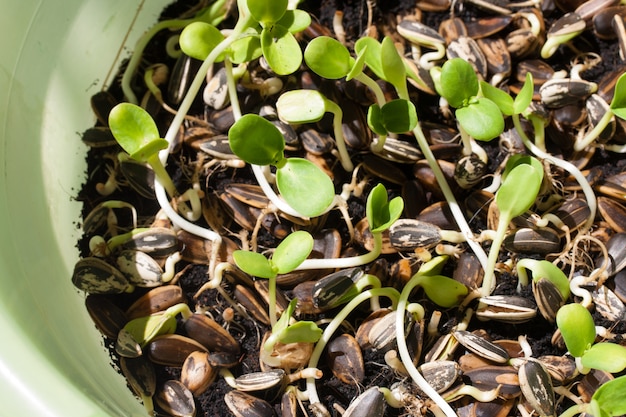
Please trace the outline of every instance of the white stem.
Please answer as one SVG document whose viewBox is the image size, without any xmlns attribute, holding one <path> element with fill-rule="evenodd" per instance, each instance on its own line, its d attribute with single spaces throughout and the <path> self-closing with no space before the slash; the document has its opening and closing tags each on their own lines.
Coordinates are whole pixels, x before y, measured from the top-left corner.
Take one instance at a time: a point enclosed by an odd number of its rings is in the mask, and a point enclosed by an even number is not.
<svg viewBox="0 0 626 417">
<path fill-rule="evenodd" d="M 310 368 L 316 368 L 320 358 L 327 344 L 330 340 L 335 332 L 350 313 L 361 303 L 374 296 L 387 296 L 392 302 L 392 308 L 396 305 L 398 291 L 390 287 L 379 288 L 368 290 L 359 294 L 339 311 L 325 329 L 320 339 L 317 343 L 311 355 L 308 366 Z M 320 403 L 319 397 L 317 393 L 315 382 L 315 378 L 307 378 L 306 382 L 308 398 L 311 404 Z"/>
<path fill-rule="evenodd" d="M 188 232 L 212 242 L 209 270 L 209 275 L 212 276 L 213 270 L 217 261 L 217 257 L 222 243 L 222 237 L 217 233 L 211 230 L 190 222 L 178 214 L 171 206 L 164 188 L 162 184 L 155 179 L 154 187 L 158 203 L 166 215 L 174 225 Z"/>
<path fill-rule="evenodd" d="M 308 259 L 304 260 L 295 270 L 325 269 L 332 269 L 337 268 L 341 269 L 350 268 L 370 263 L 377 259 L 381 252 L 382 248 L 382 237 L 380 233 L 373 234 L 374 242 L 374 247 L 371 252 L 363 255 L 351 257 L 343 258 Z"/>
<path fill-rule="evenodd" d="M 413 280 L 407 283 L 403 289 L 399 299 L 396 314 L 396 340 L 399 354 L 402 361 L 407 372 L 422 391 L 427 396 L 435 402 L 447 417 L 458 417 L 451 407 L 424 378 L 414 365 L 413 360 L 408 350 L 404 326 L 405 312 L 408 306 L 408 297 L 411 291 L 417 284 L 418 280 Z"/>
<path fill-rule="evenodd" d="M 413 131 L 419 146 L 433 172 L 452 213 L 455 220 L 462 233 L 465 235 L 467 243 L 475 254 L 485 271 L 487 268 L 487 255 L 480 244 L 474 240 L 472 231 L 447 181 L 430 148 L 427 140 L 419 124 Z"/>
<path fill-rule="evenodd" d="M 555 157 L 554 156 L 543 151 L 532 142 L 524 132 L 520 122 L 519 115 L 514 115 L 513 118 L 514 124 L 525 146 L 534 154 L 538 157 L 551 163 L 565 170 L 575 177 L 579 184 L 587 201 L 590 213 L 585 223 L 581 228 L 579 234 L 584 234 L 592 225 L 596 215 L 597 207 L 596 197 L 594 192 L 587 180 L 578 168 L 569 162 Z"/>
</svg>

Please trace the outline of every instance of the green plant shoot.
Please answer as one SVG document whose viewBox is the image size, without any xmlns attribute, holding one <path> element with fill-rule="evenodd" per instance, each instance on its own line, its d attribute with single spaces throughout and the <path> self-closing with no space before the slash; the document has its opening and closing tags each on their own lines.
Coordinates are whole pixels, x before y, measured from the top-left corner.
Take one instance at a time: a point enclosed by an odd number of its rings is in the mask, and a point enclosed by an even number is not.
<svg viewBox="0 0 626 417">
<path fill-rule="evenodd" d="M 188 318 L 193 314 L 186 303 L 180 303 L 170 307 L 164 311 L 147 316 L 134 319 L 128 322 L 123 329 L 126 332 L 143 348 L 152 340 L 159 335 L 175 333 L 177 324 L 176 316 L 181 313 L 184 319 Z"/>
<path fill-rule="evenodd" d="M 268 258 L 259 253 L 241 250 L 238 250 L 233 253 L 233 257 L 236 264 L 241 270 L 253 276 L 269 279 L 269 314 L 272 325 L 276 324 L 276 275 L 290 272 L 297 268 L 309 255 L 313 248 L 313 238 L 307 231 L 296 231 L 287 236 L 276 248 L 272 257 Z"/>
<path fill-rule="evenodd" d="M 387 196 L 387 192 L 385 188 L 382 184 L 377 184 L 371 191 L 368 197 L 366 205 L 366 215 L 370 228 L 371 234 L 378 235 L 389 228 L 400 216 L 404 208 L 404 203 L 401 197 L 395 197 L 389 201 Z"/>
<path fill-rule="evenodd" d="M 503 181 L 495 196 L 495 201 L 499 211 L 499 218 L 496 233 L 490 249 L 487 268 L 483 281 L 481 292 L 483 296 L 489 295 L 495 285 L 495 266 L 502 243 L 511 220 L 515 217 L 524 213 L 533 205 L 541 187 L 543 179 L 543 169 L 538 160 L 530 157 L 509 160 L 502 176 Z"/>
<path fill-rule="evenodd" d="M 504 119 L 500 107 L 492 100 L 484 96 L 479 96 L 480 84 L 472 65 L 460 58 L 454 58 L 445 62 L 439 71 L 434 68 L 431 72 L 441 71 L 437 74 L 433 74 L 433 80 L 437 80 L 435 86 L 437 91 L 452 107 L 456 108 L 455 114 L 459 124 L 469 135 L 478 140 L 489 141 L 501 134 L 504 129 Z M 497 100 L 501 101 L 503 95 L 488 89 L 492 97 L 498 96 Z"/>
<path fill-rule="evenodd" d="M 344 136 L 343 137 L 342 122 L 343 112 L 337 104 L 327 98 L 317 90 L 304 90 L 294 90 L 283 93 L 279 98 L 276 104 L 278 116 L 282 121 L 291 124 L 313 123 L 321 120 L 325 113 L 329 112 L 333 114 L 333 125 L 336 145 L 339 152 L 341 163 L 345 170 L 351 172 L 354 168 L 346 147 Z"/>
<path fill-rule="evenodd" d="M 159 158 L 159 151 L 168 148 L 168 142 L 161 138 L 156 124 L 150 115 L 142 108 L 132 103 L 120 103 L 113 108 L 109 115 L 109 125 L 112 133 L 119 145 L 135 160 L 148 163 L 152 168 L 157 178 L 171 197 L 177 196 L 177 191 L 168 173 Z"/>
<path fill-rule="evenodd" d="M 596 338 L 595 324 L 590 312 L 582 305 L 576 303 L 572 303 L 561 307 L 557 313 L 556 322 L 565 343 L 571 355 L 580 359 L 580 365 L 583 371 L 590 369 L 597 369 L 612 373 L 620 372 L 626 368 L 626 347 L 610 342 L 604 342 L 594 343 Z"/>
<path fill-rule="evenodd" d="M 578 151 L 582 150 L 591 144 L 595 140 L 597 139 L 615 116 L 620 118 L 626 120 L 626 72 L 619 77 L 619 78 L 615 85 L 613 98 L 609 107 L 609 109 L 592 129 L 581 139 L 577 139 L 573 148 Z"/>
<path fill-rule="evenodd" d="M 230 129 L 228 135 L 230 147 L 237 156 L 248 163 L 256 165 L 271 165 L 276 166 L 276 181 L 279 192 L 285 200 L 293 209 L 304 217 L 314 217 L 320 215 L 328 209 L 334 200 L 335 193 L 332 181 L 324 172 L 311 162 L 302 158 L 284 158 L 284 138 L 276 126 L 267 120 L 255 114 L 248 114 L 241 117 Z"/>
</svg>

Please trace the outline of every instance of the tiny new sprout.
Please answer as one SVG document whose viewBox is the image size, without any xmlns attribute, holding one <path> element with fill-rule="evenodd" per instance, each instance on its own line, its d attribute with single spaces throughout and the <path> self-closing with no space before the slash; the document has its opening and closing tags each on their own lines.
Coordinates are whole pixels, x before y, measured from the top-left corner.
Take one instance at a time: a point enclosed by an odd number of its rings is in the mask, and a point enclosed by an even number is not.
<svg viewBox="0 0 626 417">
<path fill-rule="evenodd" d="M 164 311 L 147 316 L 134 319 L 128 322 L 121 331 L 125 336 L 129 336 L 142 348 L 149 344 L 157 336 L 165 334 L 171 334 L 175 332 L 177 324 L 176 317 L 180 313 L 184 320 L 193 315 L 188 305 L 184 303 L 180 303 L 170 307 Z"/>
<path fill-rule="evenodd" d="M 590 145 L 594 140 L 598 138 L 614 117 L 616 116 L 622 119 L 626 119 L 626 73 L 621 75 L 616 83 L 614 91 L 614 95 L 608 110 L 592 129 L 581 139 L 577 139 L 574 145 L 575 151 L 579 151 Z M 612 147 L 607 144 L 607 149 L 619 152 L 626 152 L 626 147 L 622 146 L 618 146 Z"/>
<path fill-rule="evenodd" d="M 260 253 L 238 250 L 233 253 L 233 257 L 237 266 L 242 270 L 252 276 L 269 279 L 269 315 L 272 326 L 276 325 L 276 275 L 290 272 L 297 268 L 309 255 L 312 251 L 314 242 L 312 237 L 307 231 L 296 231 L 287 236 L 275 249 L 272 257 L 268 259 Z"/>
<path fill-rule="evenodd" d="M 520 260 L 517 264 L 517 270 L 519 282 L 518 287 L 518 293 L 522 286 L 528 285 L 528 277 L 527 270 L 531 270 L 533 279 L 532 288 L 539 309 L 543 317 L 554 323 L 556 313 L 569 297 L 570 293 L 570 283 L 565 273 L 554 264 L 546 260 L 536 260 L 527 258 Z"/>
<path fill-rule="evenodd" d="M 440 69 L 433 68 L 431 71 L 437 92 L 456 110 L 455 115 L 460 127 L 472 137 L 478 140 L 489 141 L 501 134 L 504 129 L 504 119 L 500 107 L 492 99 L 479 95 L 481 85 L 473 67 L 466 61 L 460 58 L 454 58 L 445 62 Z"/>
<path fill-rule="evenodd" d="M 381 151 L 384 144 L 384 139 L 388 133 L 405 133 L 413 130 L 418 126 L 417 113 L 415 108 L 409 97 L 406 80 L 408 76 L 419 81 L 419 77 L 410 70 L 398 52 L 393 41 L 390 37 L 385 37 L 381 43 L 371 38 L 362 38 L 354 45 L 359 57 L 363 56 L 366 64 L 376 75 L 393 85 L 398 94 L 399 98 L 386 103 L 379 100 L 368 108 L 368 126 L 379 135 L 379 140 L 373 149 L 375 152 Z"/>
<path fill-rule="evenodd" d="M 276 126 L 260 116 L 253 114 L 245 114 L 230 129 L 228 135 L 230 147 L 237 156 L 248 163 L 261 166 L 272 165 L 276 167 L 276 184 L 281 195 L 292 209 L 304 217 L 315 217 L 327 211 L 333 202 L 335 194 L 333 182 L 323 171 L 310 161 L 302 158 L 285 158 L 283 151 L 285 146 L 284 138 Z"/>
<path fill-rule="evenodd" d="M 131 103 L 120 103 L 113 108 L 109 115 L 109 125 L 112 133 L 118 143 L 131 158 L 137 161 L 148 163 L 152 168 L 157 179 L 171 197 L 177 197 L 178 193 L 172 180 L 160 159 L 158 152 L 168 147 L 168 142 L 160 137 L 159 131 L 153 119 L 143 108 Z M 201 214 L 198 204 L 193 204 L 200 202 L 192 198 L 193 211 L 185 210 L 187 217 L 191 220 L 197 220 Z"/>
<path fill-rule="evenodd" d="M 245 272 L 256 277 L 269 279 L 269 315 L 272 327 L 272 333 L 265 342 L 261 354 L 264 362 L 272 366 L 280 366 L 280 359 L 275 357 L 272 353 L 277 342 L 286 344 L 299 342 L 308 343 L 313 343 L 318 340 L 322 332 L 314 323 L 307 321 L 300 321 L 290 325 L 290 320 L 296 307 L 297 299 L 293 299 L 278 321 L 276 317 L 276 275 L 290 272 L 297 268 L 309 255 L 313 248 L 313 238 L 307 231 L 296 231 L 287 236 L 275 249 L 272 257 L 268 259 L 260 253 L 238 250 L 233 253 L 233 257 L 237 266 Z"/>
<path fill-rule="evenodd" d="M 440 274 L 443 267 L 448 258 L 447 254 L 432 259 L 420 267 L 417 273 L 413 275 L 409 281 L 405 286 L 409 286 L 412 288 L 421 287 L 429 299 L 439 306 L 446 308 L 450 308 L 459 305 L 460 303 L 468 293 L 468 288 L 460 282 Z M 411 292 L 408 290 L 406 296 Z"/>
<path fill-rule="evenodd" d="M 620 372 L 626 368 L 626 347 L 610 342 L 601 342 L 595 343 L 596 335 L 595 324 L 591 315 L 585 307 L 577 303 L 572 303 L 561 307 L 557 313 L 556 322 L 570 354 L 576 358 L 577 367 L 581 372 L 586 373 L 591 369 L 597 369 L 612 373 Z"/>
<path fill-rule="evenodd" d="M 481 292 L 483 296 L 488 296 L 495 286 L 495 266 L 501 246 L 510 223 L 513 218 L 526 212 L 534 203 L 540 189 L 543 179 L 543 167 L 539 161 L 529 156 L 516 155 L 508 160 L 503 175 L 503 181 L 495 196 L 495 200 L 499 213 L 498 226 L 489 253 L 488 263 L 483 282 Z"/>
<path fill-rule="evenodd" d="M 366 61 L 368 46 L 364 45 L 360 48 L 356 59 L 352 58 L 347 48 L 336 39 L 326 36 L 320 36 L 312 40 L 307 46 L 304 53 L 304 59 L 308 67 L 317 74 L 327 79 L 339 79 L 345 77 L 347 81 L 354 79 L 363 83 L 375 94 L 376 102 L 369 111 L 375 114 L 374 120 L 368 120 L 370 126 L 379 136 L 379 140 L 373 147 L 374 152 L 381 151 L 388 132 L 397 133 L 402 133 L 412 130 L 417 123 L 417 117 L 413 104 L 407 100 L 394 100 L 403 104 L 396 103 L 387 107 L 383 91 L 373 79 L 363 72 L 363 67 Z M 380 51 L 381 47 L 376 40 L 370 39 L 375 43 L 370 46 Z M 370 57 L 370 61 L 374 58 Z"/>
<path fill-rule="evenodd" d="M 297 299 L 293 298 L 282 314 L 280 318 L 272 327 L 271 333 L 264 343 L 261 352 L 261 359 L 267 364 L 271 366 L 281 366 L 282 361 L 279 353 L 278 356 L 274 350 L 277 343 L 287 344 L 298 343 L 316 343 L 320 338 L 322 334 L 322 330 L 312 321 L 299 321 L 289 324 L 297 304 Z"/>
</svg>

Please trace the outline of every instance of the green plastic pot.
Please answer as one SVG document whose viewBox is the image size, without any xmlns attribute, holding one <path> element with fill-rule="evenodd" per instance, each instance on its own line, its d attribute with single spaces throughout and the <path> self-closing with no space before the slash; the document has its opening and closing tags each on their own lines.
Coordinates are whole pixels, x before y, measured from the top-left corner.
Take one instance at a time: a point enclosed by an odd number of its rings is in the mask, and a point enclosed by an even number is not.
<svg viewBox="0 0 626 417">
<path fill-rule="evenodd" d="M 143 407 L 130 391 L 122 377 L 114 370 L 101 338 L 86 312 L 83 295 L 70 284 L 71 272 L 78 257 L 77 245 L 81 204 L 74 199 L 85 177 L 85 157 L 87 149 L 81 142 L 80 133 L 95 123 L 89 104 L 89 97 L 100 90 L 139 7 L 140 0 L 70 0 L 58 1 L 36 0 L 0 0 L 2 35 L 0 41 L 0 388 L 0 416 L 53 416 L 76 417 L 114 416 L 144 416 Z M 168 0 L 150 0 L 143 5 L 126 43 L 131 49 L 140 34 L 153 24 Z M 128 49 L 121 52 L 121 59 L 128 56 Z"/>
</svg>

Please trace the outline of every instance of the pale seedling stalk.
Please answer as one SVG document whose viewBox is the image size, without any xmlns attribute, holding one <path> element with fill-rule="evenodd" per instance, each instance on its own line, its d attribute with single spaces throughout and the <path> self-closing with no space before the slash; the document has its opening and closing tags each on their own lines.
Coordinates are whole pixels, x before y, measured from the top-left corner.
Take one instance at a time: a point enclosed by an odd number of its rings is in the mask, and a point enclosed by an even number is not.
<svg viewBox="0 0 626 417">
<path fill-rule="evenodd" d="M 531 152 L 539 158 L 547 161 L 563 169 L 576 178 L 586 199 L 590 213 L 585 223 L 581 228 L 580 234 L 584 234 L 590 228 L 594 221 L 597 209 L 597 204 L 595 194 L 593 190 L 584 176 L 576 166 L 567 161 L 557 158 L 543 150 L 529 139 L 522 128 L 519 114 L 514 114 L 512 117 L 514 125 L 524 144 Z M 533 124 L 535 127 L 535 134 L 539 139 L 540 144 L 544 135 L 544 131 L 543 126 Z"/>
<path fill-rule="evenodd" d="M 335 332 L 351 312 L 363 302 L 370 298 L 383 296 L 389 298 L 392 303 L 391 310 L 396 308 L 399 296 L 398 291 L 390 287 L 384 288 L 376 288 L 364 291 L 356 296 L 337 313 L 325 329 L 321 337 L 317 343 L 310 357 L 308 367 L 311 368 L 316 368 L 318 363 L 325 348 Z M 306 383 L 306 392 L 311 405 L 319 403 L 321 405 L 317 391 L 315 382 L 315 378 L 307 378 Z"/>
<path fill-rule="evenodd" d="M 193 297 L 195 300 L 206 290 L 213 289 L 217 290 L 224 299 L 243 317 L 250 318 L 246 311 L 239 306 L 225 290 L 221 284 L 225 273 L 231 271 L 235 271 L 236 269 L 230 262 L 221 262 L 217 264 L 209 281 L 203 284 L 196 292 Z"/>
<path fill-rule="evenodd" d="M 216 46 L 209 54 L 198 71 L 191 84 L 188 91 L 170 125 L 164 139 L 171 145 L 175 140 L 177 134 L 194 100 L 204 81 L 205 75 L 219 56 L 234 42 L 253 21 L 247 10 L 243 1 L 239 1 L 240 17 L 231 34 Z M 212 242 L 213 249 L 210 258 L 208 275 L 212 279 L 217 262 L 217 258 L 222 241 L 221 235 L 209 229 L 197 225 L 180 216 L 171 206 L 166 193 L 166 188 L 175 193 L 174 185 L 167 182 L 162 183 L 157 171 L 155 169 L 155 193 L 159 204 L 167 216 L 174 225 L 188 232 Z M 166 21 L 152 28 L 150 32 L 155 33 L 171 24 Z M 169 150 L 165 149 L 158 154 L 162 164 L 166 163 Z M 141 54 L 136 53 L 132 55 L 138 61 Z M 128 64 L 130 68 L 127 73 L 132 74 L 132 62 Z M 147 35 L 143 38 L 145 43 L 151 37 Z M 138 52 L 143 49 L 140 42 L 138 46 Z M 185 21 L 181 28 L 192 21 Z M 132 96 L 127 98 L 132 102 Z M 138 62 L 134 62 L 135 68 Z M 129 84 L 129 79 L 125 82 Z"/>
<path fill-rule="evenodd" d="M 464 214 L 457 201 L 440 167 L 418 122 L 412 130 L 412 131 L 424 156 L 432 170 L 438 184 L 447 202 L 453 216 L 460 230 L 465 236 L 467 243 L 475 254 L 485 271 L 488 264 L 487 255 L 480 244 L 474 240 L 472 231 L 466 219 Z M 394 85 L 400 99 L 410 101 L 405 79 L 403 83 L 396 83 L 399 85 Z"/>
<path fill-rule="evenodd" d="M 465 236 L 467 243 L 477 257 L 485 271 L 487 267 L 487 255 L 480 244 L 474 240 L 472 231 L 443 173 L 435 157 L 419 124 L 413 129 L 413 133 L 424 156 L 428 162 L 442 191 L 454 218 L 462 234 Z"/>
<path fill-rule="evenodd" d="M 303 270 L 335 268 L 341 269 L 354 267 L 370 263 L 376 260 L 381 253 L 382 249 L 382 233 L 372 233 L 374 244 L 374 246 L 370 252 L 365 254 L 351 257 L 331 259 L 306 259 L 296 270 Z"/>
<path fill-rule="evenodd" d="M 406 283 L 400 295 L 396 311 L 396 340 L 399 354 L 402 361 L 407 372 L 426 396 L 433 400 L 435 403 L 447 417 L 457 417 L 456 413 L 446 401 L 424 378 L 414 365 L 406 343 L 406 336 L 404 326 L 404 321 L 405 311 L 409 308 L 408 298 L 410 293 L 418 283 L 419 274 L 417 274 Z M 424 310 L 415 307 L 411 309 L 414 310 L 413 314 L 418 315 L 420 320 L 424 317 Z"/>
<path fill-rule="evenodd" d="M 121 84 L 123 92 L 129 103 L 138 104 L 138 100 L 131 87 L 132 78 L 138 67 L 141 61 L 144 50 L 152 38 L 159 32 L 166 29 L 174 30 L 183 28 L 190 23 L 207 18 L 211 21 L 216 23 L 220 21 L 224 13 L 218 14 L 217 11 L 226 6 L 227 1 L 220 0 L 193 19 L 171 19 L 162 21 L 157 23 L 141 36 L 134 48 L 134 51 L 123 74 Z"/>
</svg>

